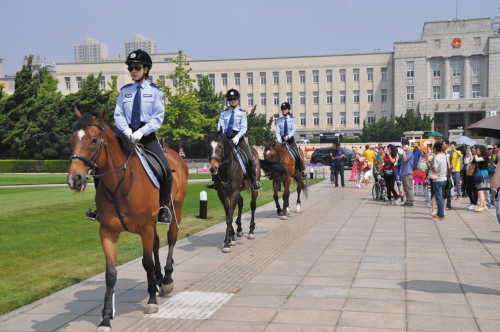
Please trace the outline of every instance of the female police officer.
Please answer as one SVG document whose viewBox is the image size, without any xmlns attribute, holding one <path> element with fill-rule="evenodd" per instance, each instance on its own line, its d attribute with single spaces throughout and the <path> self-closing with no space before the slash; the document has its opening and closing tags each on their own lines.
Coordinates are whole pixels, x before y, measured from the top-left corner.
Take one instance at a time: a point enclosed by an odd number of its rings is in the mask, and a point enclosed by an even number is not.
<svg viewBox="0 0 500 332">
<path fill-rule="evenodd" d="M 288 102 L 283 102 L 281 105 L 281 109 L 283 117 L 277 120 L 275 135 L 278 142 L 287 142 L 293 152 L 295 160 L 301 174 L 302 179 L 306 179 L 307 175 L 304 169 L 302 158 L 296 143 L 294 137 L 296 130 L 296 125 L 295 118 L 290 115 L 290 111 L 291 107 Z"/>
<path fill-rule="evenodd" d="M 160 193 L 160 208 L 157 222 L 161 224 L 170 224 L 170 216 L 168 208 L 172 186 L 172 173 L 166 157 L 156 137 L 156 132 L 162 124 L 165 115 L 164 100 L 163 94 L 161 88 L 147 80 L 150 71 L 152 67 L 152 62 L 151 58 L 147 52 L 140 50 L 136 50 L 129 54 L 125 62 L 128 66 L 128 70 L 135 83 L 126 85 L 122 88 L 115 108 L 114 118 L 118 129 L 134 143 L 141 143 L 161 160 L 167 172 L 167 180 L 161 186 Z"/>
</svg>

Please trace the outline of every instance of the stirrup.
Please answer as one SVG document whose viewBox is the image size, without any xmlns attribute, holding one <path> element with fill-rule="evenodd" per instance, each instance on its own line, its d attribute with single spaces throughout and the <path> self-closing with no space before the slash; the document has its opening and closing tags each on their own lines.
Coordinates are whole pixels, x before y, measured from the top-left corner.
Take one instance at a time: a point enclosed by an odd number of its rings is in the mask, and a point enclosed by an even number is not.
<svg viewBox="0 0 500 332">
<path fill-rule="evenodd" d="M 256 181 L 252 183 L 252 189 L 253 191 L 257 191 L 262 190 L 261 184 L 256 180 L 254 180 Z"/>
<path fill-rule="evenodd" d="M 301 171 L 300 173 L 303 180 L 305 180 L 307 177 L 307 173 L 304 169 L 304 171 Z"/>
<path fill-rule="evenodd" d="M 207 189 L 214 190 L 215 188 L 215 184 L 213 183 L 211 184 L 207 184 L 206 187 Z"/>
<path fill-rule="evenodd" d="M 94 202 L 86 213 L 86 218 L 90 220 L 95 221 L 99 219 L 97 210 L 96 209 L 93 213 L 92 210 L 92 208 L 97 204 Z"/>
<path fill-rule="evenodd" d="M 169 215 L 168 216 L 169 221 L 167 222 L 157 220 L 156 223 L 162 225 L 170 225 L 172 216 L 171 217 L 170 209 L 167 208 L 169 207 L 162 207 L 161 206 L 160 211 L 163 209 L 167 211 L 165 212 Z M 160 213 L 159 211 L 158 218 L 159 220 Z"/>
</svg>

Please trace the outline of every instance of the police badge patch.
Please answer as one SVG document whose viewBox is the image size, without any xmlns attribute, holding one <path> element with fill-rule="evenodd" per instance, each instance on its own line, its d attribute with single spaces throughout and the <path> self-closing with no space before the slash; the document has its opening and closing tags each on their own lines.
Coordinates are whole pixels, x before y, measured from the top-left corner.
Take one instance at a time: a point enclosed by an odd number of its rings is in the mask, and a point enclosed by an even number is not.
<svg viewBox="0 0 500 332">
<path fill-rule="evenodd" d="M 136 55 L 137 54 L 133 53 L 130 55 L 130 59 L 131 57 L 132 59 L 136 57 Z"/>
</svg>

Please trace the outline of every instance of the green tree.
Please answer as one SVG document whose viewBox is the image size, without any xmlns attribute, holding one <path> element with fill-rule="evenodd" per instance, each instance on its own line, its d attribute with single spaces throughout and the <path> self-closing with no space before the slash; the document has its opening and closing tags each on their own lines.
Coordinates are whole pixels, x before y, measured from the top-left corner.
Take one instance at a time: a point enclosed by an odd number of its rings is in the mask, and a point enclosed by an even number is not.
<svg viewBox="0 0 500 332">
<path fill-rule="evenodd" d="M 210 82 L 208 75 L 203 75 L 200 83 L 199 88 L 196 92 L 197 99 L 200 104 L 199 108 L 199 112 L 205 117 L 205 124 L 203 127 L 203 132 L 208 133 L 217 129 L 218 120 L 222 110 L 224 109 L 224 103 L 225 97 L 222 92 L 216 93 L 214 88 Z"/>
<path fill-rule="evenodd" d="M 192 87 L 192 83 L 196 81 L 187 77 L 192 69 L 185 67 L 190 65 L 184 59 L 184 55 L 180 49 L 178 56 L 173 61 L 176 65 L 174 72 L 165 77 L 173 80 L 173 89 L 170 87 L 166 87 L 159 81 L 159 85 L 163 87 L 164 91 L 164 95 L 167 101 L 165 107 L 166 112 L 163 124 L 159 130 L 158 133 L 166 139 L 178 142 L 180 148 L 182 145 L 182 141 L 186 139 L 191 141 L 204 138 L 202 129 L 205 124 L 205 118 L 199 111 L 200 104 L 197 99 L 196 90 Z"/>
<path fill-rule="evenodd" d="M 256 145 L 261 146 L 265 142 L 267 143 L 275 139 L 274 134 L 271 128 L 273 120 L 271 116 L 268 122 L 264 114 L 256 114 L 256 110 L 257 104 L 252 109 L 250 113 L 247 114 L 247 124 L 248 128 L 245 136 L 248 137 L 248 142 L 250 146 Z"/>
<path fill-rule="evenodd" d="M 107 122 L 109 124 L 116 125 L 114 119 L 114 112 L 116 105 L 120 92 L 120 91 L 117 86 L 117 76 L 114 76 L 111 82 L 107 82 L 110 87 L 111 87 L 109 95 L 108 107 Z"/>
</svg>

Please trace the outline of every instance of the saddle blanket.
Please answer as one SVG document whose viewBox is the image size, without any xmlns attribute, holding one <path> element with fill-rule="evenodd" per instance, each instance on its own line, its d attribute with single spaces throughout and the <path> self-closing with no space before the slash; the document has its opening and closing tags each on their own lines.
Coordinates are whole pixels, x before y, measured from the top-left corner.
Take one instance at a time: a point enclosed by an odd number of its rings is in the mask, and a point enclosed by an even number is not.
<svg viewBox="0 0 500 332">
<path fill-rule="evenodd" d="M 294 161 L 296 161 L 294 153 L 292 151 L 292 149 L 291 149 L 289 144 L 285 144 L 285 145 L 288 150 Z"/>
<path fill-rule="evenodd" d="M 155 186 L 155 187 L 159 189 L 161 187 L 157 178 L 154 174 L 152 170 L 145 157 L 136 149 L 137 154 L 139 157 L 143 166 L 143 167 L 151 181 Z"/>
<path fill-rule="evenodd" d="M 246 172 L 246 167 L 244 162 L 238 150 L 236 149 L 234 149 L 234 153 L 235 152 L 239 162 L 244 174 L 248 174 Z M 257 165 L 256 167 L 256 172 L 257 170 Z"/>
</svg>

